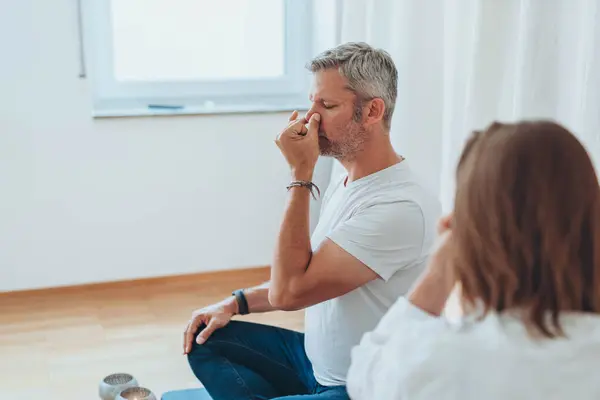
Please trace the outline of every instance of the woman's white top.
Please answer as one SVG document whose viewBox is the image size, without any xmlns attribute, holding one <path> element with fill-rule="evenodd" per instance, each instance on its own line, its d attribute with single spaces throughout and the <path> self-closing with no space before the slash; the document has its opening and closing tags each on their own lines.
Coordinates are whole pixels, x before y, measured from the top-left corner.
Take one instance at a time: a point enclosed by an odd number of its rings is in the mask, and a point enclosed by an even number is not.
<svg viewBox="0 0 600 400">
<path fill-rule="evenodd" d="M 533 339 L 515 313 L 490 314 L 483 319 L 465 318 L 455 325 L 445 319 L 433 317 L 410 303 L 406 298 L 400 298 L 380 322 L 375 330 L 364 335 L 359 345 L 353 348 L 347 384 L 350 397 L 355 400 L 432 400 L 436 399 L 451 400 L 555 400 L 600 400 L 600 316 L 594 314 L 564 313 L 560 319 L 567 338 L 551 339 Z"/>
</svg>

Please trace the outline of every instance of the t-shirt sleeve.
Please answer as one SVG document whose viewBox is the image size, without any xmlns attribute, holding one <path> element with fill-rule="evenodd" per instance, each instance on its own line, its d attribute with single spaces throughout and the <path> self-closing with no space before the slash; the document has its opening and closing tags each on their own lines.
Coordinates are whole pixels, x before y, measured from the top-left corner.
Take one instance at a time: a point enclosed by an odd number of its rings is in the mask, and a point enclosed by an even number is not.
<svg viewBox="0 0 600 400">
<path fill-rule="evenodd" d="M 337 226 L 327 237 L 339 246 L 369 267 L 386 281 L 397 271 L 411 266 L 422 258 L 425 230 L 423 213 L 419 205 L 411 201 L 399 201 L 372 205 L 356 212 L 352 217 Z"/>
</svg>

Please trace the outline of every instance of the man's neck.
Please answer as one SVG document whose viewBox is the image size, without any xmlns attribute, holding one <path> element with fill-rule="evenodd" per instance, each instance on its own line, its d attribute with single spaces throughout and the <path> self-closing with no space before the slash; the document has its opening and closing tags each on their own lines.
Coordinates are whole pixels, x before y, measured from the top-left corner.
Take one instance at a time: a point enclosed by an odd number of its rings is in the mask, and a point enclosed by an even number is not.
<svg viewBox="0 0 600 400">
<path fill-rule="evenodd" d="M 387 136 L 378 142 L 370 142 L 366 144 L 365 148 L 351 160 L 342 160 L 340 161 L 348 173 L 347 183 L 349 183 L 387 168 L 396 164 L 404 159 L 396 153 L 391 144 Z"/>
</svg>

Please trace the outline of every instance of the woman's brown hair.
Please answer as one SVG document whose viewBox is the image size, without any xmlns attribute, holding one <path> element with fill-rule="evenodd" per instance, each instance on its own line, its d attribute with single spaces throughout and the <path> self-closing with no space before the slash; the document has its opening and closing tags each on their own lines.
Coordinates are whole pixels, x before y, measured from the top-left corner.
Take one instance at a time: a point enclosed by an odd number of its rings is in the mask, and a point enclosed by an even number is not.
<svg viewBox="0 0 600 400">
<path fill-rule="evenodd" d="M 486 131 L 474 133 L 466 144 L 457 167 L 457 186 L 452 227 L 452 236 L 454 255 L 453 270 L 455 278 L 461 285 L 463 306 L 472 310 L 483 305 L 484 314 L 490 311 L 520 310 L 526 326 L 547 337 L 564 335 L 558 315 L 565 311 L 600 313 L 600 187 L 591 159 L 578 139 L 565 128 L 551 121 L 528 121 L 515 124 L 493 123 Z"/>
</svg>

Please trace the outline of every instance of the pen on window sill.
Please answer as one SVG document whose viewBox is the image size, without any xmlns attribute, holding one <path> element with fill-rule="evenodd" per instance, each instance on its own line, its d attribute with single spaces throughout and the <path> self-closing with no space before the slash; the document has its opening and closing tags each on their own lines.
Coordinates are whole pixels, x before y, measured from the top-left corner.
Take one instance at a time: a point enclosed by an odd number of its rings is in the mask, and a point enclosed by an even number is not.
<svg viewBox="0 0 600 400">
<path fill-rule="evenodd" d="M 185 107 L 182 105 L 171 105 L 153 104 L 149 104 L 148 107 L 149 109 L 154 110 L 181 110 Z"/>
</svg>

